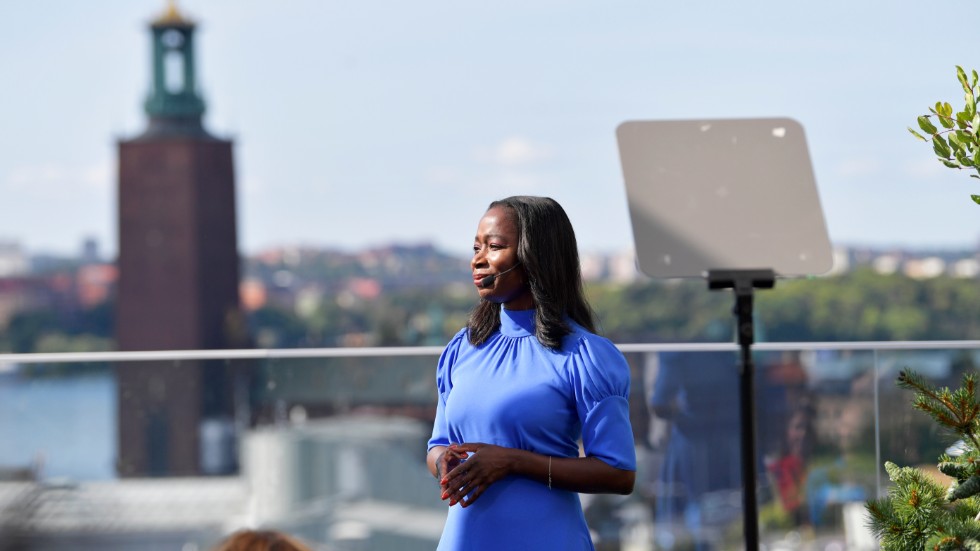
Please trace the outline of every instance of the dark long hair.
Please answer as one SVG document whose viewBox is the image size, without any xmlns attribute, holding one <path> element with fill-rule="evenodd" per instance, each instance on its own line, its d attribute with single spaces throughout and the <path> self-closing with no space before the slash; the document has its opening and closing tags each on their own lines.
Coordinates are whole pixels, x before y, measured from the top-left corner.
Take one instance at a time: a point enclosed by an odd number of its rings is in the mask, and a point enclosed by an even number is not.
<svg viewBox="0 0 980 551">
<path fill-rule="evenodd" d="M 595 332 L 595 324 L 592 311 L 585 298 L 576 239 L 572 225 L 563 208 L 551 198 L 530 196 L 515 196 L 492 202 L 487 210 L 497 207 L 507 208 L 511 213 L 518 230 L 517 257 L 527 276 L 529 288 L 535 305 L 535 335 L 543 346 L 556 350 L 560 348 L 563 338 L 573 330 L 565 319 L 565 315 L 591 332 Z M 474 345 L 482 344 L 498 329 L 501 304 L 482 299 L 471 313 L 467 324 L 469 340 Z"/>
</svg>

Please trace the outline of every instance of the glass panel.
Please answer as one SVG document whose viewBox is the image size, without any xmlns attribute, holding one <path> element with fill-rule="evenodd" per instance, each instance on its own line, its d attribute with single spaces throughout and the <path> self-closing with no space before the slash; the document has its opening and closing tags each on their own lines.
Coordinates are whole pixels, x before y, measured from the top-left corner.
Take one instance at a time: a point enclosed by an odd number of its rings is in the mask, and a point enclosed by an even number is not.
<svg viewBox="0 0 980 551">
<path fill-rule="evenodd" d="M 719 546 L 734 538 L 739 539 L 742 511 L 738 367 L 736 354 L 732 352 L 669 352 L 649 357 L 646 367 L 648 402 L 652 415 L 648 432 L 650 451 L 645 455 L 648 486 L 643 493 L 653 514 L 654 538 L 658 549 L 690 549 L 697 545 L 706 548 Z"/>
<path fill-rule="evenodd" d="M 899 374 L 904 368 L 916 372 L 934 385 L 955 388 L 961 384 L 963 375 L 967 373 L 975 373 L 980 356 L 976 350 L 892 350 L 879 352 L 880 374 L 879 379 L 880 406 L 882 417 L 882 454 L 884 459 L 903 465 L 915 465 L 921 463 L 935 464 L 944 450 L 955 442 L 955 438 L 945 433 L 924 413 L 912 409 L 913 392 L 899 389 L 896 383 Z"/>
<path fill-rule="evenodd" d="M 756 352 L 755 356 L 759 530 L 761 543 L 781 549 L 848 548 L 866 534 L 860 521 L 856 528 L 848 528 L 856 516 L 863 514 L 863 501 L 874 494 L 876 482 L 874 424 L 874 355 L 870 352 L 815 351 Z M 641 493 L 653 512 L 655 548 L 660 549 L 738 549 L 742 548 L 741 434 L 737 356 L 726 352 L 665 353 L 648 363 L 646 375 L 652 415 L 648 435 L 647 484 Z"/>
<path fill-rule="evenodd" d="M 0 538 L 19 549 L 208 549 L 230 530 L 246 526 L 275 527 L 336 550 L 429 550 L 435 547 L 447 511 L 423 458 L 435 410 L 434 355 L 408 356 L 4 365 L 0 378 Z M 914 368 L 938 384 L 957 385 L 963 372 L 976 370 L 980 350 L 915 351 L 792 350 L 756 352 L 760 540 L 771 549 L 875 549 L 864 525 L 864 500 L 884 492 L 883 460 L 932 469 L 939 454 L 952 443 L 926 416 L 909 408 L 911 393 L 897 389 L 893 381 L 902 367 Z M 737 360 L 735 352 L 627 353 L 633 372 L 631 408 L 638 458 L 637 486 L 632 496 L 582 495 L 582 503 L 598 549 L 742 549 Z"/>
<path fill-rule="evenodd" d="M 759 418 L 760 431 L 759 448 L 765 471 L 765 485 L 760 495 L 760 539 L 775 547 L 789 549 L 859 549 L 868 535 L 863 526 L 864 501 L 875 494 L 877 453 L 875 436 L 874 353 L 870 351 L 817 350 L 776 352 L 760 355 L 758 383 L 760 387 Z"/>
<path fill-rule="evenodd" d="M 329 544 L 338 549 L 380 549 L 433 550 L 444 523 L 446 507 L 425 464 L 426 447 L 435 413 L 435 357 L 405 357 L 277 359 L 262 366 L 254 378 L 254 427 L 245 434 L 241 444 L 242 476 L 252 490 L 253 518 L 262 523 L 272 523 L 310 541 Z"/>
<path fill-rule="evenodd" d="M 912 408 L 913 392 L 899 388 L 896 383 L 899 373 L 905 368 L 921 375 L 934 386 L 956 388 L 960 386 L 964 374 L 975 373 L 980 365 L 980 351 L 973 349 L 935 349 L 931 350 L 888 350 L 879 352 L 880 373 L 878 378 L 880 419 L 881 457 L 878 467 L 882 486 L 879 494 L 883 496 L 887 493 L 889 482 L 883 467 L 885 460 L 901 465 L 921 468 L 945 483 L 950 481 L 936 469 L 940 455 L 945 452 L 956 454 L 956 437 L 944 430 L 925 413 Z"/>
</svg>

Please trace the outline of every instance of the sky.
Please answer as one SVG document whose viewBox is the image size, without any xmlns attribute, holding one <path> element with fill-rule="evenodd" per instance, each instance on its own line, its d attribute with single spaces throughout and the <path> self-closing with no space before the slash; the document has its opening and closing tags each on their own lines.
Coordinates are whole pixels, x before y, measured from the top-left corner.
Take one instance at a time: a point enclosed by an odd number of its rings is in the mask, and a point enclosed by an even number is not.
<svg viewBox="0 0 980 551">
<path fill-rule="evenodd" d="M 468 255 L 477 222 L 491 200 L 515 194 L 548 195 L 560 201 L 573 221 L 582 251 L 623 251 L 634 247 L 615 128 L 627 120 L 790 117 L 803 124 L 831 242 L 842 245 L 975 248 L 980 240 L 980 209 L 968 196 L 980 192 L 980 181 L 940 166 L 930 148 L 905 130 L 936 101 L 962 102 L 954 67 L 980 68 L 977 33 L 956 30 L 957 13 L 972 18 L 973 3 L 963 0 L 823 0 L 817 3 L 768 0 L 682 2 L 654 0 L 500 0 L 482 3 L 308 0 L 177 0 L 182 12 L 196 21 L 198 81 L 207 106 L 204 125 L 212 134 L 234 140 L 240 250 L 247 254 L 282 245 L 322 246 L 353 250 L 392 243 L 432 243 L 447 252 Z M 116 251 L 117 142 L 138 135 L 147 125 L 141 105 L 150 89 L 149 21 L 164 10 L 165 0 L 11 2 L 4 10 L 7 25 L 0 41 L 0 241 L 15 241 L 31 252 L 75 254 L 86 236 L 98 239 L 106 256 Z"/>
</svg>

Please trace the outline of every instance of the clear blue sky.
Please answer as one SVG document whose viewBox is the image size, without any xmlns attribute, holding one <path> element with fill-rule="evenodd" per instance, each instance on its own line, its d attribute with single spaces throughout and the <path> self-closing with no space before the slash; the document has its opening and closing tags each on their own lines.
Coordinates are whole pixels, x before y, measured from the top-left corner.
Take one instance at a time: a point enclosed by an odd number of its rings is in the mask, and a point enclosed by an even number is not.
<svg viewBox="0 0 980 551">
<path fill-rule="evenodd" d="M 354 248 L 392 242 L 433 242 L 445 250 L 467 254 L 478 219 L 491 199 L 518 193 L 549 195 L 563 203 L 577 228 L 582 250 L 623 250 L 633 246 L 614 130 L 624 120 L 789 116 L 804 124 L 831 239 L 840 244 L 974 247 L 980 238 L 980 209 L 968 197 L 980 191 L 980 182 L 940 167 L 927 145 L 914 140 L 905 129 L 936 100 L 961 101 L 953 66 L 980 67 L 980 41 L 969 25 L 956 31 L 955 21 L 972 17 L 974 5 L 966 1 L 865 0 L 698 2 L 647 0 L 500 0 L 491 3 L 305 0 L 178 0 L 183 12 L 198 21 L 198 66 L 209 131 L 236 140 L 240 248 L 247 253 L 283 243 Z M 0 240 L 18 240 L 31 251 L 75 252 L 84 236 L 97 236 L 107 254 L 115 250 L 116 139 L 135 136 L 146 125 L 141 106 L 149 87 L 149 40 L 146 24 L 165 7 L 164 0 L 55 1 L 8 4 L 0 54 Z"/>
</svg>

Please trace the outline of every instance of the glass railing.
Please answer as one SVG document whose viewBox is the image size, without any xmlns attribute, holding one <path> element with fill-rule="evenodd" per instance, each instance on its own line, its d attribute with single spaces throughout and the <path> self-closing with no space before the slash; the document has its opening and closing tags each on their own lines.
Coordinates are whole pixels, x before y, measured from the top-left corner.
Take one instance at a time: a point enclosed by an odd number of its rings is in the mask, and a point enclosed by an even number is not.
<svg viewBox="0 0 980 551">
<path fill-rule="evenodd" d="M 441 348 L 403 348 L 144 352 L 120 353 L 0 355 L 0 541 L 17 549 L 208 549 L 228 533 L 247 526 L 283 529 L 332 551 L 432 550 L 438 539 L 447 509 L 423 460 L 435 409 L 434 365 Z M 900 369 L 911 368 L 938 384 L 956 386 L 962 375 L 980 366 L 980 341 L 945 342 L 758 344 L 754 349 L 756 386 L 759 532 L 766 549 L 877 549 L 864 523 L 864 501 L 887 491 L 884 460 L 932 469 L 939 454 L 955 443 L 910 406 L 911 396 L 893 383 Z M 740 446 L 736 346 L 727 344 L 620 345 L 632 368 L 631 413 L 638 458 L 637 484 L 631 496 L 582 495 L 583 506 L 598 550 L 742 549 Z"/>
</svg>

